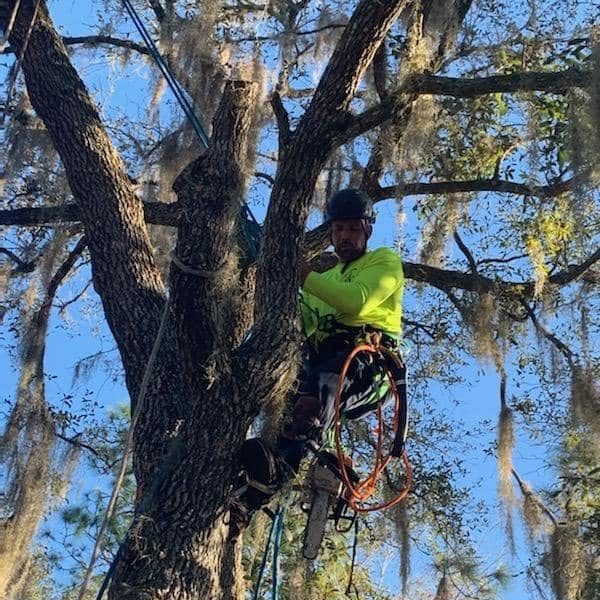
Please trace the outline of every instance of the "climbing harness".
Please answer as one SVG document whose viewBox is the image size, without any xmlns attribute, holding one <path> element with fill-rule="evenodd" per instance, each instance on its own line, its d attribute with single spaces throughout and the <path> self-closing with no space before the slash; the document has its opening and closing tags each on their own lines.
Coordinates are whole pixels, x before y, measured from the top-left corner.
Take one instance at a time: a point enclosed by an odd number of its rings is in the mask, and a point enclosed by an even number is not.
<svg viewBox="0 0 600 600">
<path fill-rule="evenodd" d="M 316 460 L 310 470 L 307 478 L 312 500 L 300 506 L 308 515 L 303 542 L 303 557 L 314 560 L 318 554 L 328 520 L 333 520 L 336 532 L 346 532 L 356 525 L 357 514 L 370 512 L 394 506 L 404 499 L 412 486 L 412 470 L 404 447 L 407 430 L 406 368 L 398 353 L 382 344 L 383 336 L 378 332 L 365 333 L 365 339 L 358 343 L 346 357 L 339 375 L 335 398 L 334 443 L 336 453 L 324 452 L 314 443 L 308 446 L 316 456 Z M 384 429 L 382 401 L 377 403 L 377 417 L 378 421 L 375 465 L 371 473 L 361 481 L 358 475 L 352 468 L 352 461 L 344 454 L 341 441 L 342 399 L 348 374 L 355 360 L 362 353 L 384 364 L 385 375 L 389 388 L 386 394 L 391 394 L 394 399 L 393 433 L 394 437 L 391 450 L 384 455 L 383 446 Z M 393 499 L 377 504 L 365 504 L 375 491 L 378 480 L 393 458 L 401 458 L 406 472 L 406 485 Z M 342 522 L 349 522 L 348 526 L 342 527 Z"/>
</svg>

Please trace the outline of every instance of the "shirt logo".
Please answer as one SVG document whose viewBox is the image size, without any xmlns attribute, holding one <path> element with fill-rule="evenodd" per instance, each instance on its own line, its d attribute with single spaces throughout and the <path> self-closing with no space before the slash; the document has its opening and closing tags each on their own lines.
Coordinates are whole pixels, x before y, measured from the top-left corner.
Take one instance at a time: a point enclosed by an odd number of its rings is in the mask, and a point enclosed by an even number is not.
<svg viewBox="0 0 600 600">
<path fill-rule="evenodd" d="M 356 276 L 357 272 L 357 270 L 356 269 L 352 269 L 344 273 L 343 280 L 345 282 L 350 282 L 354 280 Z"/>
</svg>

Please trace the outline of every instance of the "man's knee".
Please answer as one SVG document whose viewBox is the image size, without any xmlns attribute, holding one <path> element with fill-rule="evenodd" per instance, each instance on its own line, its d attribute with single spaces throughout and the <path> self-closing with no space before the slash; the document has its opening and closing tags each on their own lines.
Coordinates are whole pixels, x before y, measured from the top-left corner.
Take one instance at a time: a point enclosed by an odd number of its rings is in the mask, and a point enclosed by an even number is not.
<svg viewBox="0 0 600 600">
<path fill-rule="evenodd" d="M 292 422 L 291 424 L 293 429 L 296 433 L 306 433 L 312 428 L 318 425 L 318 419 L 321 412 L 321 402 L 316 396 L 306 395 L 298 398 L 292 410 L 291 418 Z"/>
</svg>

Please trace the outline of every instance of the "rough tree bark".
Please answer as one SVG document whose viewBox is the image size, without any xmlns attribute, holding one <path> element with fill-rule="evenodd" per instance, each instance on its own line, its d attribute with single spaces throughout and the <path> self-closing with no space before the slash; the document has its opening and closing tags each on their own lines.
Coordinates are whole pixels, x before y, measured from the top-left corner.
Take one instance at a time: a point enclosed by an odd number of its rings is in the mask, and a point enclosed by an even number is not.
<svg viewBox="0 0 600 600">
<path fill-rule="evenodd" d="M 210 147 L 181 173 L 174 186 L 179 200 L 174 215 L 169 207 L 158 218 L 178 220 L 177 261 L 170 274 L 171 310 L 167 331 L 135 434 L 134 465 L 139 488 L 135 517 L 116 566 L 110 597 L 128 600 L 223 598 L 243 598 L 239 540 L 228 543 L 227 502 L 236 474 L 236 453 L 259 409 L 286 391 L 293 378 L 298 339 L 296 322 L 297 264 L 304 240 L 304 228 L 316 180 L 330 153 L 339 145 L 401 112 L 408 114 L 416 96 L 401 88 L 402 99 L 386 96 L 379 107 L 356 116 L 349 109 L 360 80 L 392 25 L 408 4 L 409 0 L 359 1 L 297 130 L 290 132 L 282 105 L 274 102 L 281 130 L 278 167 L 264 228 L 264 239 L 255 268 L 241 263 L 235 228 L 244 186 L 250 111 L 256 93 L 252 83 L 228 82 L 214 120 Z M 143 202 L 136 196 L 121 160 L 102 126 L 98 111 L 77 74 L 42 2 L 23 65 L 30 102 L 46 126 L 64 165 L 91 253 L 94 283 L 122 358 L 129 392 L 135 400 L 166 301 L 166 288 L 156 267 L 146 227 Z M 458 8 L 440 33 L 427 62 L 438 65 L 471 1 L 449 3 Z M 21 48 L 36 0 L 24 0 L 10 42 L 17 51 Z M 492 285 L 477 276 L 453 272 L 439 285 Z M 443 278 L 445 272 L 415 265 L 412 274 L 416 279 Z M 418 85 L 435 85 L 424 77 Z M 314 238 L 323 240 L 322 230 Z"/>
</svg>

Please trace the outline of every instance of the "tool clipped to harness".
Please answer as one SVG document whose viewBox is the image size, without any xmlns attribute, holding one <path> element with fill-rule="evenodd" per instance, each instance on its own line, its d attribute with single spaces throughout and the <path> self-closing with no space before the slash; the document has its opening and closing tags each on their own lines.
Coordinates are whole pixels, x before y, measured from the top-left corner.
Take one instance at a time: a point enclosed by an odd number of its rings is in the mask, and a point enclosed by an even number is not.
<svg viewBox="0 0 600 600">
<path fill-rule="evenodd" d="M 312 560 L 317 557 L 324 535 L 328 520 L 333 520 L 336 531 L 345 533 L 351 529 L 356 518 L 356 513 L 348 514 L 348 505 L 345 495 L 345 491 L 336 455 L 332 453 L 321 451 L 312 447 L 310 449 L 316 452 L 317 459 L 312 465 L 306 478 L 310 495 L 310 503 L 301 505 L 302 510 L 308 513 L 307 525 L 304 532 L 303 549 L 303 557 Z M 348 465 L 349 472 L 356 484 L 358 478 Z M 339 524 L 344 521 L 349 521 L 349 526 L 342 528 Z"/>
</svg>

